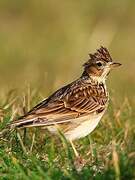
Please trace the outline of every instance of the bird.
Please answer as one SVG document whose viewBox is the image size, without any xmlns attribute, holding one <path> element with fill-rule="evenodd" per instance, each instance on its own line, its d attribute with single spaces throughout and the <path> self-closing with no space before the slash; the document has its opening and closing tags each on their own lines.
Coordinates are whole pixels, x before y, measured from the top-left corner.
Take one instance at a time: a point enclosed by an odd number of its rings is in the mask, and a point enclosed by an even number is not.
<svg viewBox="0 0 135 180">
<path fill-rule="evenodd" d="M 102 46 L 94 53 L 89 55 L 89 59 L 83 64 L 83 71 L 81 75 L 78 79 L 63 87 L 58 90 L 31 109 L 30 111 L 16 120 L 11 122 L 8 126 L 12 129 L 16 129 L 36 127 L 43 127 L 48 129 L 52 133 L 57 135 L 60 130 L 65 137 L 70 143 L 76 156 L 80 156 L 79 155 L 73 143 L 75 139 L 76 140 L 84 137 L 90 134 L 96 127 L 100 121 L 106 110 L 108 106 L 109 98 L 109 94 L 106 85 L 106 80 L 109 74 L 112 69 L 121 65 L 120 63 L 113 61 L 108 49 Z"/>
</svg>

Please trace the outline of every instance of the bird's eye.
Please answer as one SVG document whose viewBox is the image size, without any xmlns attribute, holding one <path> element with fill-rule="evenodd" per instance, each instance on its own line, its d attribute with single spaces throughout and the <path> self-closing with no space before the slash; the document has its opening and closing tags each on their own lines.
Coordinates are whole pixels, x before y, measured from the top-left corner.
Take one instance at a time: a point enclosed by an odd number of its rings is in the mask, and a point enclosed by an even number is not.
<svg viewBox="0 0 135 180">
<path fill-rule="evenodd" d="M 99 63 L 96 63 L 98 67 L 101 67 L 103 64 L 101 62 L 97 62 Z"/>
</svg>

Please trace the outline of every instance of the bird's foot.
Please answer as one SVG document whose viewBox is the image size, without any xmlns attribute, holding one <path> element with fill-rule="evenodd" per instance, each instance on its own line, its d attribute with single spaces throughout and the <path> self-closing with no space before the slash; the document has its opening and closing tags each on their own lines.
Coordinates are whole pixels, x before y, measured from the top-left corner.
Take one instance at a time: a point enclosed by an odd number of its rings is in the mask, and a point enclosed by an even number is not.
<svg viewBox="0 0 135 180">
<path fill-rule="evenodd" d="M 74 161 L 74 165 L 77 171 L 80 172 L 85 165 L 86 164 L 86 160 L 84 159 L 80 156 L 80 155 L 76 157 Z"/>
</svg>

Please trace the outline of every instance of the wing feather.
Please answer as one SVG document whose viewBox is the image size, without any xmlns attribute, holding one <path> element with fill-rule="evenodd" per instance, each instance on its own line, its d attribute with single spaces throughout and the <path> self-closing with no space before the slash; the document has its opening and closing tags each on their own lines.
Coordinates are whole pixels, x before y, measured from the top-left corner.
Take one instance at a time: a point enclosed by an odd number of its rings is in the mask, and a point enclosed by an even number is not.
<svg viewBox="0 0 135 180">
<path fill-rule="evenodd" d="M 23 127 L 44 126 L 48 126 L 52 125 L 61 124 L 73 121 L 81 116 L 84 116 L 94 112 L 101 108 L 104 109 L 108 98 L 104 91 L 102 90 L 105 88 L 99 86 L 97 89 L 96 86 L 91 87 L 93 86 L 90 85 L 85 87 L 83 82 L 83 86 L 77 85 L 69 88 L 68 85 L 64 91 L 64 87 L 62 90 L 63 92 L 58 93 L 58 91 L 50 98 L 49 99 L 42 102 L 38 105 L 36 106 L 29 112 L 19 120 L 15 121 L 11 124 L 17 127 Z M 62 97 L 62 93 L 64 94 Z"/>
</svg>

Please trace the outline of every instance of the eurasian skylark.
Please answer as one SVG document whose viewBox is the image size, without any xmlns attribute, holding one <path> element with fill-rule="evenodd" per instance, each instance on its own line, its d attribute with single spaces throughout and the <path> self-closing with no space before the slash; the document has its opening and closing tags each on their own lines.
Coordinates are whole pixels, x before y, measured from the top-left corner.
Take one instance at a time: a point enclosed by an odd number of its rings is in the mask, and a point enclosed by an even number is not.
<svg viewBox="0 0 135 180">
<path fill-rule="evenodd" d="M 101 119 L 107 108 L 109 96 L 106 87 L 106 83 L 105 81 L 109 73 L 112 68 L 117 67 L 122 64 L 114 62 L 113 61 L 108 51 L 105 47 L 101 47 L 101 48 L 97 50 L 94 54 L 89 54 L 89 59 L 83 66 L 84 70 L 80 78 L 58 90 L 49 97 L 37 105 L 31 110 L 22 117 L 17 120 L 18 121 L 13 121 L 10 125 L 10 129 L 19 128 L 42 127 L 47 127 L 51 133 L 57 133 L 59 129 L 65 135 L 66 139 L 70 141 L 76 155 L 78 154 L 73 145 L 72 141 L 86 136 L 92 132 L 98 124 Z"/>
</svg>

